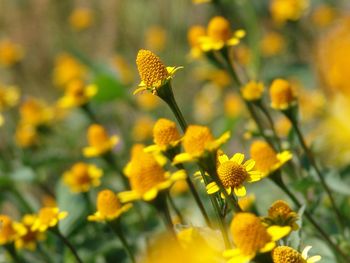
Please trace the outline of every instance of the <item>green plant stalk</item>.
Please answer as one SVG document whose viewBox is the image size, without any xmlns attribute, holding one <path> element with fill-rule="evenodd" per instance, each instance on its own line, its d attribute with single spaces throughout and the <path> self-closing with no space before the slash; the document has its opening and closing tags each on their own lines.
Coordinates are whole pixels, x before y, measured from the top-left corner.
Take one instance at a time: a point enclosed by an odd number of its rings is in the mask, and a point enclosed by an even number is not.
<svg viewBox="0 0 350 263">
<path fill-rule="evenodd" d="M 173 240 L 177 240 L 177 236 L 175 232 L 173 223 L 171 217 L 170 213 L 166 200 L 166 196 L 163 192 L 163 194 L 159 194 L 156 198 L 153 203 L 155 207 L 159 214 L 162 218 L 168 231 L 172 236 L 175 239 Z"/>
<path fill-rule="evenodd" d="M 75 258 L 76 262 L 80 263 L 84 263 L 83 262 L 79 256 L 76 250 L 72 244 L 70 242 L 60 231 L 58 227 L 56 227 L 52 229 L 52 231 L 65 245 L 72 253 Z"/>
</svg>

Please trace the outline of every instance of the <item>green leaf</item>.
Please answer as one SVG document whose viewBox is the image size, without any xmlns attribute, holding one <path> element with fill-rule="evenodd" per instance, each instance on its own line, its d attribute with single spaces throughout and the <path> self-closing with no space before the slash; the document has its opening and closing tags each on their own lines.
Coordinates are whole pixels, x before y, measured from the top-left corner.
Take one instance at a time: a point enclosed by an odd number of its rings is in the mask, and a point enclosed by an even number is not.
<svg viewBox="0 0 350 263">
<path fill-rule="evenodd" d="M 94 80 L 93 81 L 94 84 L 98 86 L 98 92 L 94 98 L 93 99 L 94 101 L 99 102 L 104 102 L 113 100 L 119 98 L 125 98 L 127 94 L 126 93 L 126 88 L 118 79 L 114 77 L 111 73 L 104 72 L 102 73 L 97 73 Z"/>
</svg>

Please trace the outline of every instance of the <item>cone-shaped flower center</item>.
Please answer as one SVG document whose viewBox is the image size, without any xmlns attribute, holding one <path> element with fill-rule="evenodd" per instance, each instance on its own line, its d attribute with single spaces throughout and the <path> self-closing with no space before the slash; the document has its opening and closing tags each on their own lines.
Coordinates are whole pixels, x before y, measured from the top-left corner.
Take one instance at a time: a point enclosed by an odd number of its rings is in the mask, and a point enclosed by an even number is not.
<svg viewBox="0 0 350 263">
<path fill-rule="evenodd" d="M 231 187 L 237 187 L 243 184 L 248 175 L 247 171 L 246 170 L 243 166 L 232 161 L 228 161 L 219 165 L 217 170 L 219 177 L 226 188 Z"/>
<path fill-rule="evenodd" d="M 276 153 L 271 146 L 267 143 L 263 141 L 256 141 L 251 145 L 250 152 L 251 157 L 256 163 L 256 169 L 262 172 L 262 173 L 266 173 L 270 171 L 273 167 L 275 165 L 279 162 L 277 158 Z"/>
<path fill-rule="evenodd" d="M 106 143 L 109 139 L 109 137 L 105 129 L 105 128 L 100 125 L 96 124 L 92 124 L 89 128 L 88 130 L 87 137 L 89 145 L 94 147 L 98 147 L 102 144 Z"/>
<path fill-rule="evenodd" d="M 157 121 L 153 129 L 154 142 L 158 145 L 161 146 L 166 146 L 173 142 L 174 142 L 180 139 L 180 135 L 176 126 L 176 123 L 166 119 L 162 118 Z"/>
<path fill-rule="evenodd" d="M 307 262 L 303 259 L 301 254 L 297 251 L 290 247 L 286 246 L 279 246 L 274 249 L 272 253 L 273 262 L 276 263 L 305 263 Z"/>
<path fill-rule="evenodd" d="M 117 211 L 120 209 L 121 205 L 115 193 L 114 193 L 110 190 L 103 190 L 98 193 L 97 202 L 97 210 L 100 212 L 101 216 L 111 216 Z"/>
<path fill-rule="evenodd" d="M 215 16 L 217 17 L 212 18 L 209 23 L 208 25 L 207 32 L 208 36 L 214 40 L 219 41 L 225 41 L 231 38 L 232 34 L 229 21 L 224 18 L 220 16 Z"/>
<path fill-rule="evenodd" d="M 183 141 L 183 145 L 185 152 L 194 155 L 201 155 L 205 150 L 207 145 L 215 140 L 209 128 L 204 126 L 192 125 L 190 125 L 187 129 L 184 136 Z"/>
</svg>

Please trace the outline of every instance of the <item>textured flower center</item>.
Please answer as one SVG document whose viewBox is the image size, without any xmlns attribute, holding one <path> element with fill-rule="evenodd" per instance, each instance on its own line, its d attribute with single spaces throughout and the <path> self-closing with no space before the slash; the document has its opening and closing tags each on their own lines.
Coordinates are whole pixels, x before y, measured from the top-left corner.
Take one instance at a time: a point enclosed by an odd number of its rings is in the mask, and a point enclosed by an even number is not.
<svg viewBox="0 0 350 263">
<path fill-rule="evenodd" d="M 243 184 L 243 183 L 246 179 L 248 175 L 245 168 L 243 166 L 232 161 L 228 161 L 219 165 L 217 172 L 223 184 L 226 188 L 231 187 L 237 187 Z"/>
<path fill-rule="evenodd" d="M 94 147 L 98 147 L 102 144 L 106 143 L 109 139 L 109 137 L 106 131 L 103 126 L 96 124 L 94 124 L 89 127 L 87 137 L 89 144 L 90 145 Z"/>
<path fill-rule="evenodd" d="M 287 106 L 294 100 L 294 96 L 293 91 L 290 84 L 286 80 L 280 79 L 275 79 L 271 85 L 270 90 L 270 95 L 272 104 L 276 107 L 282 107 L 286 105 Z"/>
<path fill-rule="evenodd" d="M 222 17 L 218 16 L 212 18 L 208 24 L 207 33 L 209 37 L 216 41 L 227 41 L 232 35 L 232 34 L 229 21 Z"/>
<path fill-rule="evenodd" d="M 158 86 L 165 80 L 166 80 L 169 75 L 166 68 L 160 59 L 160 58 L 150 51 L 148 50 L 140 50 L 137 55 L 136 62 L 140 77 L 143 82 L 149 87 Z"/>
<path fill-rule="evenodd" d="M 73 166 L 72 171 L 74 175 L 75 181 L 79 184 L 84 184 L 89 183 L 91 182 L 91 178 L 89 172 L 88 165 L 84 163 L 78 163 Z"/>
<path fill-rule="evenodd" d="M 39 214 L 38 216 L 41 224 L 44 225 L 49 225 L 52 220 L 56 218 L 57 218 L 57 210 L 53 208 L 47 207 L 43 207 L 45 208 L 40 209 Z"/>
<path fill-rule="evenodd" d="M 276 263 L 306 263 L 306 261 L 304 260 L 299 252 L 290 247 L 284 246 L 279 246 L 274 249 L 272 253 L 273 262 Z"/>
<path fill-rule="evenodd" d="M 251 255 L 256 253 L 268 243 L 271 241 L 271 236 L 267 232 L 265 228 L 260 221 L 258 217 L 253 214 L 247 213 L 238 213 L 233 219 L 231 225 L 231 234 L 232 232 L 234 242 L 237 248 L 239 248 L 244 255 Z"/>
<path fill-rule="evenodd" d="M 109 190 L 103 190 L 98 193 L 97 202 L 97 209 L 103 217 L 104 216 L 110 216 L 114 214 L 119 208 L 120 210 L 121 205 L 116 195 L 116 194 Z"/>
<path fill-rule="evenodd" d="M 287 203 L 282 200 L 277 200 L 279 201 L 274 202 L 268 211 L 268 216 L 273 218 L 280 217 L 286 217 L 293 211 L 289 206 Z"/>
<path fill-rule="evenodd" d="M 261 141 L 256 141 L 251 145 L 250 152 L 251 158 L 256 161 L 256 166 L 257 170 L 262 171 L 260 172 L 266 173 L 270 171 L 273 167 L 275 165 L 279 162 L 277 158 L 276 152 L 268 145 L 268 143 Z"/>
<path fill-rule="evenodd" d="M 204 126 L 190 125 L 187 129 L 183 139 L 183 145 L 185 152 L 194 155 L 201 155 L 205 150 L 207 145 L 215 140 L 209 128 Z"/>
<path fill-rule="evenodd" d="M 153 129 L 153 133 L 154 141 L 157 145 L 162 146 L 166 146 L 173 142 L 174 142 L 180 139 L 180 135 L 176 126 L 176 123 L 162 118 L 157 121 Z"/>
</svg>

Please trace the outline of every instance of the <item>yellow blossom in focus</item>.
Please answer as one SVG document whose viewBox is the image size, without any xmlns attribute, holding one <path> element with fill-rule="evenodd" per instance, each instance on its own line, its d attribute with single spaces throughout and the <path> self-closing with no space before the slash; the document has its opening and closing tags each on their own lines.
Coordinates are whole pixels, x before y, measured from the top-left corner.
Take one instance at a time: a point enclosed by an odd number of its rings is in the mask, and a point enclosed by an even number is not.
<svg viewBox="0 0 350 263">
<path fill-rule="evenodd" d="M 231 227 L 230 228 L 235 248 L 230 250 L 226 250 L 224 254 L 225 257 L 230 258 L 228 262 L 247 262 L 255 257 L 256 253 L 265 253 L 271 251 L 276 245 L 276 241 L 286 236 L 290 233 L 290 227 L 271 226 L 267 228 L 263 225 L 259 218 L 253 214 L 249 213 L 237 213 L 234 217 L 231 223 Z"/>
<path fill-rule="evenodd" d="M 138 118 L 137 118 L 132 129 L 132 136 L 134 141 L 139 142 L 143 142 L 147 140 L 152 138 L 153 132 L 154 120 L 151 118 L 147 116 L 143 116 Z"/>
<path fill-rule="evenodd" d="M 28 124 L 23 123 L 19 123 L 16 128 L 15 135 L 15 141 L 16 145 L 22 148 L 27 148 L 36 145 L 38 142 L 38 134 L 35 126 Z"/>
<path fill-rule="evenodd" d="M 91 221 L 103 222 L 104 221 L 111 221 L 116 219 L 123 213 L 129 210 L 132 206 L 131 204 L 122 205 L 119 200 L 116 194 L 110 190 L 106 189 L 99 192 L 97 198 L 97 211 L 92 215 L 88 216 L 88 220 Z"/>
<path fill-rule="evenodd" d="M 277 110 L 285 110 L 287 109 L 295 103 L 296 99 L 293 88 L 289 82 L 283 79 L 275 79 L 272 83 L 270 87 L 270 91 L 271 107 Z"/>
<path fill-rule="evenodd" d="M 268 211 L 268 216 L 263 218 L 263 222 L 269 225 L 290 226 L 293 230 L 297 230 L 300 228 L 299 227 L 296 222 L 297 221 L 299 217 L 297 213 L 293 211 L 285 201 L 281 200 L 276 200 L 270 207 Z"/>
<path fill-rule="evenodd" d="M 206 35 L 206 31 L 204 27 L 199 25 L 194 25 L 190 27 L 187 33 L 187 39 L 189 44 L 191 48 L 190 55 L 193 58 L 197 58 L 201 56 L 202 52 L 201 47 L 200 49 L 201 44 L 200 41 L 201 37 L 205 36 Z"/>
<path fill-rule="evenodd" d="M 245 85 L 241 88 L 241 93 L 243 98 L 248 101 L 255 101 L 260 100 L 263 94 L 264 90 L 264 84 L 261 82 L 259 82 L 252 80 Z"/>
<path fill-rule="evenodd" d="M 286 45 L 284 37 L 279 33 L 277 32 L 270 31 L 264 35 L 262 40 L 261 41 L 260 45 L 261 51 L 264 56 L 269 57 L 277 55 L 281 53 L 284 49 Z"/>
<path fill-rule="evenodd" d="M 282 25 L 286 22 L 289 21 L 295 21 L 299 19 L 303 14 L 309 4 L 309 0 L 270 0 L 270 11 L 273 19 L 277 24 Z"/>
<path fill-rule="evenodd" d="M 156 96 L 150 93 L 138 93 L 136 99 L 137 103 L 140 107 L 142 109 L 148 111 L 152 110 L 156 108 L 160 105 L 160 99 Z"/>
<path fill-rule="evenodd" d="M 224 105 L 225 115 L 231 118 L 236 118 L 242 113 L 243 109 L 243 105 L 240 97 L 236 94 L 232 92 L 229 92 L 225 97 L 224 101 Z"/>
<path fill-rule="evenodd" d="M 134 78 L 134 75 L 131 68 L 129 64 L 126 60 L 125 58 L 118 54 L 119 55 L 115 55 L 112 60 L 112 64 L 116 70 L 117 71 L 118 79 L 119 79 L 123 82 L 121 83 L 128 85 L 132 83 Z"/>
<path fill-rule="evenodd" d="M 69 21 L 70 25 L 74 30 L 79 31 L 89 28 L 92 24 L 94 19 L 92 10 L 91 10 L 87 8 L 76 8 L 71 14 L 69 17 Z"/>
<path fill-rule="evenodd" d="M 104 127 L 98 124 L 93 124 L 91 125 L 90 125 L 87 132 L 87 136 L 88 146 L 83 149 L 83 153 L 85 157 L 95 157 L 100 156 L 110 151 L 118 144 L 119 140 L 120 140 L 118 136 L 114 135 L 110 137 Z"/>
<path fill-rule="evenodd" d="M 162 26 L 158 25 L 154 25 L 156 26 L 152 26 L 147 29 L 145 35 L 145 44 L 147 48 L 147 49 L 154 50 L 158 52 L 163 50 L 166 44 L 167 37 L 167 33 L 165 29 Z"/>
<path fill-rule="evenodd" d="M 328 26 L 336 19 L 337 15 L 337 14 L 336 10 L 332 7 L 328 5 L 323 4 L 318 6 L 317 7 L 312 13 L 311 18 L 312 23 L 316 26 L 320 28 L 322 28 Z"/>
<path fill-rule="evenodd" d="M 24 54 L 24 53 L 21 46 L 15 43 L 8 39 L 4 39 L 0 40 L 0 66 L 6 67 L 10 67 L 18 62 L 23 58 Z"/>
<path fill-rule="evenodd" d="M 51 228 L 56 227 L 60 220 L 62 220 L 67 217 L 68 213 L 68 212 L 64 211 L 60 211 L 58 207 L 44 207 L 42 208 L 41 208 L 31 228 L 31 231 L 35 231 L 44 232 L 48 229 Z"/>
<path fill-rule="evenodd" d="M 254 141 L 250 148 L 250 155 L 253 160 L 255 160 L 255 165 L 256 169 L 262 173 L 263 177 L 265 177 L 277 170 L 287 162 L 292 159 L 292 154 L 288 151 L 284 151 L 280 153 L 276 153 L 274 149 L 265 141 Z"/>
<path fill-rule="evenodd" d="M 32 214 L 26 214 L 22 219 L 21 223 L 22 227 L 26 229 L 26 230 L 19 234 L 15 241 L 15 247 L 18 249 L 22 249 L 35 250 L 37 245 L 37 242 L 42 240 L 45 239 L 45 234 L 38 231 L 32 231 L 32 227 L 36 219 L 36 215 Z"/>
<path fill-rule="evenodd" d="M 82 163 L 84 162 L 78 162 L 72 166 L 70 170 L 66 171 L 63 175 L 63 182 L 69 187 L 72 192 L 76 193 L 85 192 L 89 191 L 92 187 L 96 187 L 101 184 L 100 179 L 103 175 L 103 171 L 96 166 L 92 164 Z"/>
<path fill-rule="evenodd" d="M 20 105 L 19 110 L 21 121 L 23 123 L 35 126 L 47 125 L 50 121 L 52 121 L 54 117 L 54 113 L 53 108 L 49 106 L 44 102 L 33 97 L 27 99 Z"/>
<path fill-rule="evenodd" d="M 278 246 L 272 251 L 272 255 L 273 263 L 313 263 L 317 262 L 321 260 L 321 256 L 316 256 L 308 257 L 308 253 L 311 248 L 311 246 L 306 246 L 301 254 L 299 252 L 292 248 L 287 246 Z"/>
<path fill-rule="evenodd" d="M 254 194 L 250 194 L 248 195 L 247 195 L 238 199 L 238 204 L 242 211 L 247 211 L 254 205 L 256 198 Z"/>
</svg>

